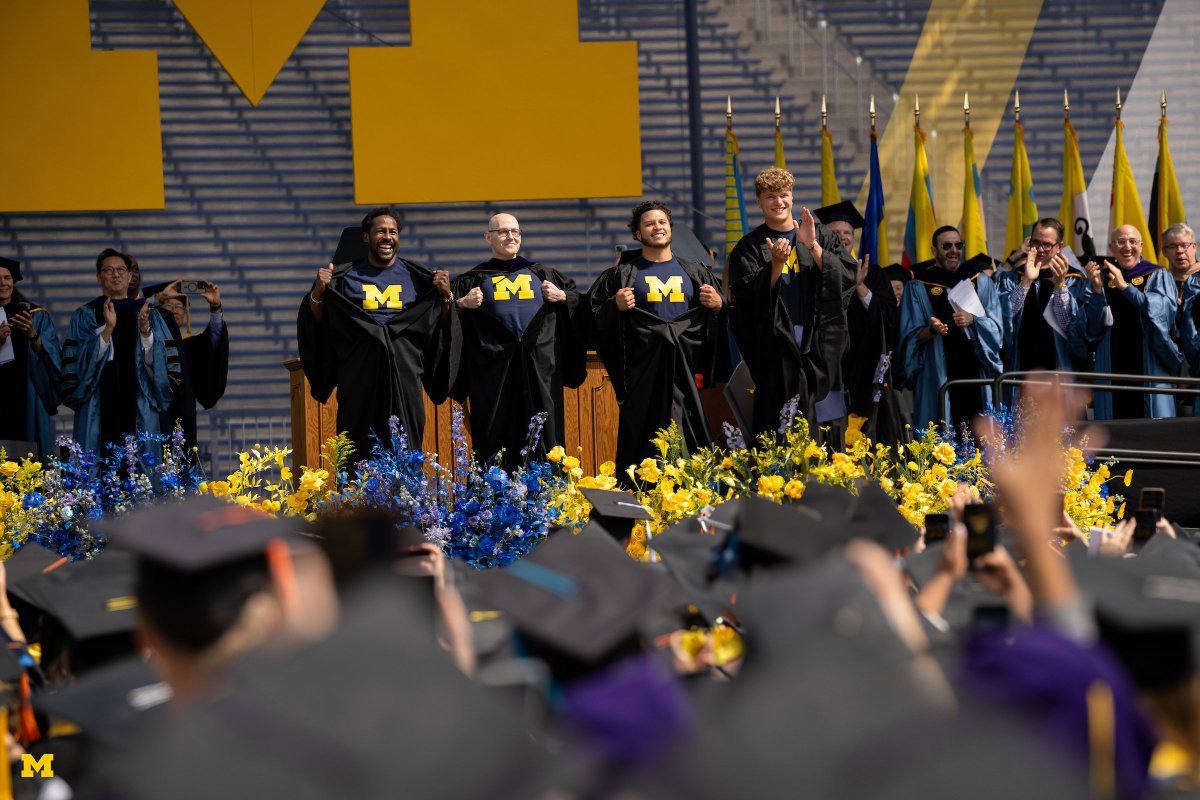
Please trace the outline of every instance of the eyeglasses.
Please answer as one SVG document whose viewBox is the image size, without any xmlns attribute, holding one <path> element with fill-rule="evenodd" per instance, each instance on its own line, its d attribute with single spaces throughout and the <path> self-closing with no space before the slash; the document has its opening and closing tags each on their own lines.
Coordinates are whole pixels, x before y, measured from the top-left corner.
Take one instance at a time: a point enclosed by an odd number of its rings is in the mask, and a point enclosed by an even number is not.
<svg viewBox="0 0 1200 800">
<path fill-rule="evenodd" d="M 1039 250 L 1047 250 L 1052 248 L 1059 244 L 1058 242 L 1051 242 L 1031 240 L 1029 243 L 1030 247 Z"/>
<path fill-rule="evenodd" d="M 1122 238 L 1113 240 L 1112 244 L 1119 246 L 1133 246 L 1142 244 L 1142 240 L 1134 238 Z"/>
<path fill-rule="evenodd" d="M 943 251 L 958 250 L 963 250 L 965 246 L 964 242 L 959 241 L 957 242 L 943 242 L 940 246 Z"/>
<path fill-rule="evenodd" d="M 100 270 L 100 274 L 106 276 L 118 275 L 128 273 L 129 270 L 126 267 L 122 266 L 120 267 L 105 267 Z"/>
<path fill-rule="evenodd" d="M 1180 252 L 1192 247 L 1197 243 L 1194 242 L 1185 242 L 1187 243 L 1166 244 L 1163 249 L 1168 252 Z"/>
<path fill-rule="evenodd" d="M 502 238 L 521 238 L 521 231 L 518 229 L 489 229 L 488 232 L 496 234 Z"/>
</svg>

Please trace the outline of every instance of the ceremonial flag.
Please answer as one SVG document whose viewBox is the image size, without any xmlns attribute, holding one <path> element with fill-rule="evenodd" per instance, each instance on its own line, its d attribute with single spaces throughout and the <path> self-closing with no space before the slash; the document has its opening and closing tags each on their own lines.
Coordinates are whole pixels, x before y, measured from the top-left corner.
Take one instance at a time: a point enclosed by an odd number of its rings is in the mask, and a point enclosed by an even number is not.
<svg viewBox="0 0 1200 800">
<path fill-rule="evenodd" d="M 866 203 L 865 220 L 860 247 L 863 258 L 867 259 L 867 263 L 875 263 L 881 266 L 887 266 L 892 264 L 888 249 L 888 236 L 884 203 L 884 194 L 882 185 L 876 133 L 872 131 L 870 135 L 871 139 L 868 197 Z"/>
<path fill-rule="evenodd" d="M 1149 213 L 1149 222 L 1151 239 L 1159 255 L 1158 264 L 1165 266 L 1169 266 L 1169 259 L 1162 250 L 1160 238 L 1162 231 L 1172 224 L 1186 222 L 1186 214 L 1169 150 L 1167 130 L 1167 116 L 1161 116 L 1158 132 L 1159 148 L 1152 188 Z"/>
<path fill-rule="evenodd" d="M 835 174 L 832 137 L 828 129 L 823 127 L 821 131 L 821 207 L 829 206 L 841 202 L 841 198 L 837 183 Z"/>
<path fill-rule="evenodd" d="M 1077 135 L 1069 119 L 1064 121 L 1063 189 L 1059 212 L 1059 220 L 1064 224 L 1066 235 L 1065 242 L 1081 260 L 1096 254 L 1081 160 L 1079 152 Z"/>
<path fill-rule="evenodd" d="M 937 226 L 932 197 L 932 190 L 925 148 L 925 134 L 918 123 L 914 128 L 915 157 L 909 205 L 905 228 L 902 264 L 906 266 L 933 258 L 931 236 Z"/>
<path fill-rule="evenodd" d="M 973 135 L 970 127 L 964 127 L 964 183 L 961 233 L 964 243 L 964 260 L 987 252 L 987 243 L 985 219 L 982 205 L 980 173 L 973 153 Z"/>
<path fill-rule="evenodd" d="M 742 187 L 742 179 L 739 160 L 739 145 L 731 125 L 727 125 L 725 140 L 725 229 L 726 241 L 725 252 L 727 256 L 749 228 Z"/>
<path fill-rule="evenodd" d="M 1023 124 L 1018 121 L 1014 123 L 1014 143 L 1012 161 L 1004 253 L 1006 257 L 1022 247 L 1025 238 L 1031 235 L 1033 225 L 1039 217 L 1033 190 L 1031 172 L 1024 140 Z"/>
<path fill-rule="evenodd" d="M 1157 261 L 1154 243 L 1149 233 L 1132 170 L 1123 143 L 1123 122 L 1118 118 L 1115 123 L 1116 139 L 1113 168 L 1112 191 L 1110 197 L 1110 231 L 1122 225 L 1131 225 L 1137 229 L 1143 241 L 1142 259 L 1153 263 Z"/>
</svg>

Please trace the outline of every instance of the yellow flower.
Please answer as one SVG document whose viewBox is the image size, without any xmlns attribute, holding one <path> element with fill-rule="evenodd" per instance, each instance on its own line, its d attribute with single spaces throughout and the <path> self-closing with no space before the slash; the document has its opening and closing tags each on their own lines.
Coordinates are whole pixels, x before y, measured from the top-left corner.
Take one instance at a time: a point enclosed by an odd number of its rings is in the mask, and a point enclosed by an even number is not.
<svg viewBox="0 0 1200 800">
<path fill-rule="evenodd" d="M 1122 503 L 1118 510 L 1116 515 L 1118 519 L 1124 519 L 1124 516 L 1126 508 L 1126 503 L 1122 501 Z"/>
<path fill-rule="evenodd" d="M 281 480 L 291 480 L 292 476 L 292 470 L 286 466 L 282 466 L 280 472 L 280 476 Z"/>
<path fill-rule="evenodd" d="M 917 464 L 912 461 L 908 461 L 905 467 L 911 472 L 917 472 L 918 470 Z"/>
<path fill-rule="evenodd" d="M 759 494 L 772 494 L 780 492 L 783 488 L 785 482 L 783 476 L 773 475 L 761 476 L 758 480 L 757 485 Z"/>
<path fill-rule="evenodd" d="M 667 442 L 663 439 L 659 437 L 656 437 L 650 441 L 659 451 L 661 456 L 665 458 L 667 452 L 668 446 Z"/>
<path fill-rule="evenodd" d="M 15 475 L 19 468 L 19 466 L 16 462 L 10 461 L 6 461 L 0 464 L 0 474 L 2 474 L 6 477 L 10 478 Z"/>
<path fill-rule="evenodd" d="M 941 499 L 948 502 L 953 496 L 957 489 L 957 485 L 955 481 L 947 479 L 941 482 L 938 487 L 938 494 Z"/>
<path fill-rule="evenodd" d="M 271 513 L 278 512 L 281 508 L 280 502 L 269 499 L 265 499 L 258 505 L 262 510 Z"/>
<path fill-rule="evenodd" d="M 789 498 L 794 500 L 802 498 L 806 486 L 800 481 L 795 479 L 791 479 L 784 485 L 784 494 Z"/>
<path fill-rule="evenodd" d="M 733 467 L 735 463 L 733 459 L 729 457 L 725 457 L 722 461 L 720 466 L 724 469 L 729 469 Z"/>
<path fill-rule="evenodd" d="M 601 464 L 599 470 L 600 475 L 605 476 L 615 476 L 616 469 L 615 462 L 611 461 L 606 461 Z"/>
<path fill-rule="evenodd" d="M 551 449 L 547 455 L 547 459 L 552 462 L 556 463 L 563 459 L 565 455 L 565 449 L 561 446 L 556 446 Z"/>
<path fill-rule="evenodd" d="M 811 441 L 807 446 L 804 452 L 804 457 L 808 459 L 818 459 L 825 455 L 825 451 L 823 447 Z"/>
<path fill-rule="evenodd" d="M 1123 478 L 1123 482 L 1126 487 L 1130 486 L 1133 474 L 1133 469 L 1128 469 L 1125 473 Z"/>
<path fill-rule="evenodd" d="M 227 496 L 231 490 L 231 486 L 229 482 L 223 481 L 214 481 L 208 483 L 207 486 L 208 491 L 215 496 Z"/>
<path fill-rule="evenodd" d="M 303 512 L 307 506 L 308 500 L 308 494 L 305 492 L 297 492 L 287 497 L 286 502 L 289 508 L 296 512 Z"/>
<path fill-rule="evenodd" d="M 563 470 L 569 472 L 577 468 L 580 466 L 580 462 L 578 458 L 574 456 L 567 456 L 562 459 L 561 463 Z"/>
<path fill-rule="evenodd" d="M 934 464 L 931 472 L 934 479 L 939 482 L 947 478 L 948 474 L 947 468 L 942 464 Z"/>
<path fill-rule="evenodd" d="M 949 465 L 954 462 L 956 455 L 953 446 L 944 442 L 937 445 L 934 449 L 933 454 L 935 458 L 944 464 Z"/>
<path fill-rule="evenodd" d="M 569 474 L 572 479 L 578 480 L 583 477 L 583 472 L 581 468 L 576 467 L 569 470 Z"/>
<path fill-rule="evenodd" d="M 637 470 L 638 477 L 650 483 L 655 483 L 660 480 L 661 474 L 658 469 L 656 461 L 651 458 L 647 458 L 642 461 Z"/>
</svg>

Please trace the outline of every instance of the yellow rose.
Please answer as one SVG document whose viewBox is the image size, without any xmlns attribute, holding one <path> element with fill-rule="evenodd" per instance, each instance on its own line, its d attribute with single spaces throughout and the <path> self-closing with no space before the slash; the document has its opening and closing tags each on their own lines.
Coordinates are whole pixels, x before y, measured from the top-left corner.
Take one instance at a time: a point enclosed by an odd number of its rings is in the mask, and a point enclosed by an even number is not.
<svg viewBox="0 0 1200 800">
<path fill-rule="evenodd" d="M 637 474 L 641 479 L 650 483 L 655 483 L 660 480 L 661 474 L 658 469 L 656 461 L 651 458 L 647 458 L 642 461 L 637 470 Z"/>
<path fill-rule="evenodd" d="M 600 465 L 599 472 L 601 476 L 615 476 L 616 468 L 615 463 L 610 460 L 604 462 Z"/>
<path fill-rule="evenodd" d="M 805 484 L 795 479 L 788 481 L 784 487 L 784 494 L 789 498 L 794 500 L 802 498 L 805 488 Z"/>
<path fill-rule="evenodd" d="M 547 455 L 547 459 L 552 462 L 556 463 L 563 459 L 565 455 L 565 449 L 561 446 L 556 446 L 551 449 Z"/>
<path fill-rule="evenodd" d="M 308 495 L 304 492 L 298 492 L 287 497 L 286 502 L 289 508 L 296 512 L 303 512 L 308 503 Z"/>
<path fill-rule="evenodd" d="M 931 471 L 935 480 L 939 482 L 947 478 L 948 474 L 947 468 L 942 464 L 935 464 Z"/>
<path fill-rule="evenodd" d="M 757 485 L 759 494 L 772 494 L 777 493 L 783 489 L 785 483 L 783 476 L 773 475 L 761 476 L 758 480 Z"/>
<path fill-rule="evenodd" d="M 0 474 L 2 474 L 6 477 L 10 478 L 15 475 L 19 468 L 19 466 L 16 462 L 10 461 L 6 461 L 0 464 Z"/>
<path fill-rule="evenodd" d="M 953 446 L 944 442 L 937 445 L 934 449 L 933 454 L 936 459 L 944 464 L 949 465 L 955 461 L 956 455 Z"/>
</svg>

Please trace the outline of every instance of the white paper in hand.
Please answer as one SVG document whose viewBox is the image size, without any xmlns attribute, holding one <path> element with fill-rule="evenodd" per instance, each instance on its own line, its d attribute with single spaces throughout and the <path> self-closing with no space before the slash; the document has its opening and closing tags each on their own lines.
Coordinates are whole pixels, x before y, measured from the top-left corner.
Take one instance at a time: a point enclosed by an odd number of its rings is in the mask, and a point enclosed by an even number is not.
<svg viewBox="0 0 1200 800">
<path fill-rule="evenodd" d="M 948 298 L 956 311 L 965 311 L 977 318 L 986 318 L 987 314 L 975 290 L 973 282 L 969 280 L 962 280 L 948 291 Z"/>
<path fill-rule="evenodd" d="M 1058 335 L 1066 338 L 1067 332 L 1063 329 L 1054 312 L 1054 300 L 1052 299 L 1046 306 L 1043 312 L 1043 318 Z"/>
<path fill-rule="evenodd" d="M 10 331 L 10 335 L 0 347 L 0 364 L 6 364 L 15 360 L 15 353 L 11 333 Z M 8 318 L 3 308 L 0 308 L 0 324 L 7 322 Z"/>
</svg>

